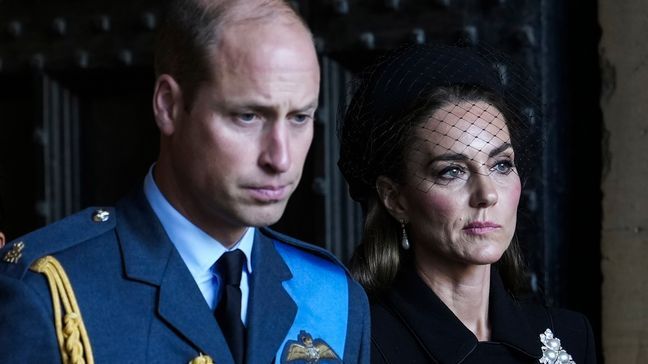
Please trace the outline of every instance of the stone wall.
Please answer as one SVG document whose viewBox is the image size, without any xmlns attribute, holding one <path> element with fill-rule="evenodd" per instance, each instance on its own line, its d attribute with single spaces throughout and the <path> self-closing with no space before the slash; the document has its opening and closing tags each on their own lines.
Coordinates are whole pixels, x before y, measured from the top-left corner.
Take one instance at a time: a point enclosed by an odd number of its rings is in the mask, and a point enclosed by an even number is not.
<svg viewBox="0 0 648 364">
<path fill-rule="evenodd" d="M 648 96 L 648 2 L 643 0 L 599 0 L 599 15 L 602 32 L 600 47 L 600 61 L 603 81 L 601 100 L 604 122 L 602 189 L 604 197 L 603 204 L 602 240 L 603 306 L 603 350 L 606 363 L 648 363 Z"/>
</svg>

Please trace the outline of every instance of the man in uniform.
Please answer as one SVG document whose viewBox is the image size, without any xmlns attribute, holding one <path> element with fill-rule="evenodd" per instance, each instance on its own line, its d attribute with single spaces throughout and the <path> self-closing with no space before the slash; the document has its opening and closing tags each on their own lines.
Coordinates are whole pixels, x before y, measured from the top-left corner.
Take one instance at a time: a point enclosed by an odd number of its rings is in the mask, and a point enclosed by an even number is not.
<svg viewBox="0 0 648 364">
<path fill-rule="evenodd" d="M 298 184 L 313 132 L 313 119 L 318 100 L 319 67 L 310 32 L 290 7 L 280 0 L 172 0 L 161 27 L 156 52 L 156 82 L 152 106 L 161 137 L 159 157 L 136 192 L 120 201 L 115 208 L 88 209 L 7 244 L 0 254 L 0 362 L 30 363 L 79 362 L 122 363 L 342 363 L 368 362 L 368 312 L 366 295 L 330 253 L 264 228 L 280 219 L 288 199 Z"/>
</svg>

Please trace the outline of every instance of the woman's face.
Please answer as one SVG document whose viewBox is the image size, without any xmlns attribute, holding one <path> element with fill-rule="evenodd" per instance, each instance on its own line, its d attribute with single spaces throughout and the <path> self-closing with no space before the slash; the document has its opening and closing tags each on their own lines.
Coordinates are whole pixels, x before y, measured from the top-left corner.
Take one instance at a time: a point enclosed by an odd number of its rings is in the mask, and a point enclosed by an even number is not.
<svg viewBox="0 0 648 364">
<path fill-rule="evenodd" d="M 464 102 L 457 104 L 447 104 L 438 110 L 415 131 L 415 140 L 409 152 L 405 181 L 399 193 L 399 202 L 408 221 L 408 234 L 417 258 L 431 258 L 441 262 L 475 265 L 491 264 L 499 260 L 509 244 L 514 234 L 521 184 L 514 162 L 514 154 L 508 129 L 503 116 L 496 108 L 485 102 Z"/>
</svg>

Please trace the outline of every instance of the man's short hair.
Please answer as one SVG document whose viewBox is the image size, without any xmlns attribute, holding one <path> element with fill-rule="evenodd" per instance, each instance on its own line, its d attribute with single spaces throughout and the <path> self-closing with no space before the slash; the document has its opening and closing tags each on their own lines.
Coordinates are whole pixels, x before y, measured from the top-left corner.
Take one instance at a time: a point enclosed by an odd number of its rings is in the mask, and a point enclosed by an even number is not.
<svg viewBox="0 0 648 364">
<path fill-rule="evenodd" d="M 266 21 L 278 18 L 301 23 L 308 32 L 308 28 L 303 20 L 285 0 L 168 0 L 164 8 L 155 46 L 155 72 L 157 77 L 163 74 L 170 74 L 180 86 L 183 92 L 186 108 L 190 109 L 196 92 L 201 83 L 212 81 L 212 66 L 209 61 L 210 50 L 218 44 L 219 36 L 225 26 L 247 22 Z"/>
</svg>

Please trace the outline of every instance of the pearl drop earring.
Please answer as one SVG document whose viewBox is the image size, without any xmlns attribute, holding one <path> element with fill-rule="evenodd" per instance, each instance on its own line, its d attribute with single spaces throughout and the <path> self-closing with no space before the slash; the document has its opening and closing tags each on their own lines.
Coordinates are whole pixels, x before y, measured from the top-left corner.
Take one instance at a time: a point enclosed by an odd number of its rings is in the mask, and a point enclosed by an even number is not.
<svg viewBox="0 0 648 364">
<path fill-rule="evenodd" d="M 405 227 L 406 223 L 404 220 L 400 220 L 401 227 L 402 231 L 401 245 L 404 250 L 409 250 L 410 246 L 410 245 Z"/>
</svg>

